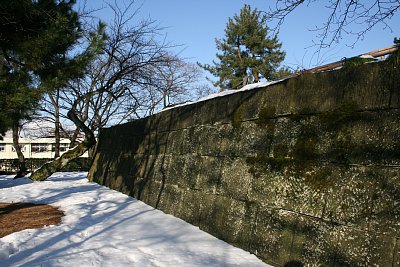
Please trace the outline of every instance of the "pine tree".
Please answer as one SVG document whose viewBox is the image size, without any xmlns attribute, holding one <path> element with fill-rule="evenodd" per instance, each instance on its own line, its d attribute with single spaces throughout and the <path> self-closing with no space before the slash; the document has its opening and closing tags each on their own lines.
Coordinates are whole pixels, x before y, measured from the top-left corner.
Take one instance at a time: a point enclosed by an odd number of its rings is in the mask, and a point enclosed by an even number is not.
<svg viewBox="0 0 400 267">
<path fill-rule="evenodd" d="M 73 10 L 74 0 L 20 0 L 10 1 L 0 0 L 0 138 L 6 129 L 12 128 L 17 133 L 21 121 L 29 119 L 35 112 L 44 93 L 54 90 L 63 86 L 68 80 L 80 75 L 97 52 L 97 45 L 101 45 L 103 38 L 97 35 L 103 36 L 104 25 L 99 24 L 99 33 L 94 33 L 93 42 L 81 53 L 70 53 L 76 46 L 83 33 L 79 19 L 78 13 Z M 17 139 L 14 143 L 20 162 L 20 166 L 24 165 L 24 158 L 18 147 Z M 20 176 L 24 175 L 24 170 L 20 171 Z"/>
<path fill-rule="evenodd" d="M 6 1 L 0 0 L 0 7 L 0 131 L 11 127 L 11 120 L 22 120 L 34 112 L 43 94 L 61 87 L 69 80 L 82 74 L 91 59 L 100 51 L 99 47 L 104 40 L 104 24 L 99 24 L 98 32 L 92 33 L 93 42 L 89 44 L 87 49 L 80 53 L 71 53 L 78 43 L 83 33 L 78 13 L 72 9 L 76 0 L 24 0 Z"/>
<path fill-rule="evenodd" d="M 256 9 L 252 10 L 250 5 L 245 5 L 241 10 L 239 15 L 236 14 L 233 18 L 229 18 L 225 31 L 225 38 L 216 40 L 217 49 L 222 52 L 216 55 L 220 62 L 213 61 L 213 66 L 206 64 L 205 65 L 199 64 L 203 68 L 220 79 L 213 85 L 221 87 L 221 89 L 236 89 L 245 86 L 246 84 L 259 82 L 262 77 L 268 80 L 273 79 L 279 65 L 284 59 L 285 53 L 280 50 L 282 45 L 278 40 L 277 35 L 269 37 L 269 29 L 266 24 L 267 16 L 263 15 Z"/>
<path fill-rule="evenodd" d="M 41 80 L 49 78 L 51 69 L 61 68 L 63 53 L 74 45 L 79 37 L 80 27 L 76 13 L 71 10 L 74 1 L 66 1 L 60 2 L 52 0 L 19 0 L 15 1 L 0 1 L 0 68 L 0 92 L 1 96 L 0 115 L 9 119 L 3 119 L 0 123 L 4 123 L 0 128 L 7 129 L 17 121 L 24 119 L 35 109 L 42 95 Z"/>
</svg>

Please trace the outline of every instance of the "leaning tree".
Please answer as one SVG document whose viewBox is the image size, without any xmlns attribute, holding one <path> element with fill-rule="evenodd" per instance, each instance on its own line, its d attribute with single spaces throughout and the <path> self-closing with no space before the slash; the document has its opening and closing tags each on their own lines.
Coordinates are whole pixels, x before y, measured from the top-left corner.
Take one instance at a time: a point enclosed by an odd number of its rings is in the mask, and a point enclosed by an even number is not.
<svg viewBox="0 0 400 267">
<path fill-rule="evenodd" d="M 44 165 L 32 173 L 31 180 L 45 180 L 53 173 L 59 170 L 71 161 L 94 147 L 96 143 L 95 131 L 103 126 L 106 121 L 102 114 L 116 110 L 111 106 L 122 105 L 117 100 L 126 99 L 122 103 L 128 108 L 134 108 L 139 100 L 141 88 L 153 79 L 149 76 L 153 75 L 152 71 L 160 64 L 164 64 L 167 59 L 167 44 L 159 41 L 159 28 L 154 21 L 147 19 L 135 24 L 136 9 L 132 13 L 133 1 L 128 6 L 122 9 L 115 5 L 110 7 L 113 11 L 115 17 L 106 30 L 107 36 L 103 49 L 84 76 L 69 81 L 68 85 L 63 88 L 64 92 L 72 98 L 69 104 L 67 116 L 84 135 L 84 140 L 58 158 Z"/>
</svg>

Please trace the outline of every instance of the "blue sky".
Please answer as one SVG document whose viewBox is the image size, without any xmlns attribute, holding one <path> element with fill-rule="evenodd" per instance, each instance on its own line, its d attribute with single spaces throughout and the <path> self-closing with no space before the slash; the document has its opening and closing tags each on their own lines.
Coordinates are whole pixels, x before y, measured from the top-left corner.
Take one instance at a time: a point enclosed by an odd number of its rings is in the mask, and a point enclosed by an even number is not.
<svg viewBox="0 0 400 267">
<path fill-rule="evenodd" d="M 215 38 L 223 38 L 224 30 L 229 17 L 233 17 L 235 13 L 239 13 L 244 4 L 250 4 L 252 8 L 260 10 L 268 10 L 268 5 L 276 1 L 260 0 L 245 1 L 231 0 L 202 0 L 198 1 L 182 0 L 141 0 L 136 1 L 138 8 L 141 4 L 141 10 L 139 16 L 145 18 L 149 17 L 159 22 L 161 26 L 166 27 L 164 31 L 168 41 L 181 45 L 174 50 L 181 52 L 182 56 L 193 62 L 211 63 L 217 52 L 215 44 Z M 294 68 L 298 67 L 307 68 L 339 60 L 345 57 L 350 57 L 391 45 L 395 36 L 400 37 L 400 11 L 389 21 L 393 31 L 386 29 L 380 24 L 367 34 L 364 39 L 357 42 L 353 48 L 348 46 L 354 44 L 350 36 L 346 36 L 341 42 L 321 51 L 319 55 L 314 53 L 317 49 L 313 44 L 313 40 L 317 40 L 316 33 L 311 31 L 317 25 L 321 26 L 328 16 L 322 4 L 328 1 L 319 1 L 311 6 L 299 9 L 289 16 L 281 28 L 278 36 L 283 45 L 283 50 L 287 52 L 284 64 Z M 94 1 L 90 4 L 101 2 Z M 122 0 L 116 1 L 122 4 Z"/>
</svg>

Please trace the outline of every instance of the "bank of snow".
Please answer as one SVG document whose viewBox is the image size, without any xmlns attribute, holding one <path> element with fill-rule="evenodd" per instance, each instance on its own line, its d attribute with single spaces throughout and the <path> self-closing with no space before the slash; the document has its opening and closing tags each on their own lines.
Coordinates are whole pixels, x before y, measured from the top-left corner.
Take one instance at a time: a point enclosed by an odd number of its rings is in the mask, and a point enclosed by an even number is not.
<svg viewBox="0 0 400 267">
<path fill-rule="evenodd" d="M 0 266 L 145 266 L 268 266 L 251 254 L 228 244 L 179 219 L 155 209 L 135 199 L 94 183 L 88 182 L 86 178 L 86 173 L 57 173 L 45 182 L 32 182 L 27 179 L 14 180 L 10 177 L 0 175 L 0 202 L 29 202 L 50 204 L 60 208 L 65 214 L 60 225 L 46 227 L 41 229 L 27 230 L 11 234 L 0 239 Z"/>
</svg>

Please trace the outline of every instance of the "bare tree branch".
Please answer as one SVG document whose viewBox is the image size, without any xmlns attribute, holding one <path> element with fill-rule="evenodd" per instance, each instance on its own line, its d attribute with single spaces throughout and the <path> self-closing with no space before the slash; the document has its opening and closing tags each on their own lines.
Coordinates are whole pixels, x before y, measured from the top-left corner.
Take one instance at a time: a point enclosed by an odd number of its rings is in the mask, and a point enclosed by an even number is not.
<svg viewBox="0 0 400 267">
<path fill-rule="evenodd" d="M 333 43 L 337 43 L 342 39 L 344 35 L 351 35 L 355 37 L 355 41 L 351 45 L 364 38 L 365 34 L 373 28 L 380 24 L 390 29 L 388 22 L 400 9 L 400 0 L 375 0 L 371 1 L 355 0 L 325 0 L 325 9 L 329 9 L 329 15 L 324 23 L 316 27 L 317 37 L 318 41 L 314 43 L 321 48 L 330 47 Z M 316 3 L 316 0 L 277 0 L 274 8 L 270 8 L 266 13 L 270 21 L 275 21 L 277 25 L 276 31 L 282 25 L 289 14 L 293 13 L 300 6 L 305 5 L 310 6 Z"/>
</svg>

